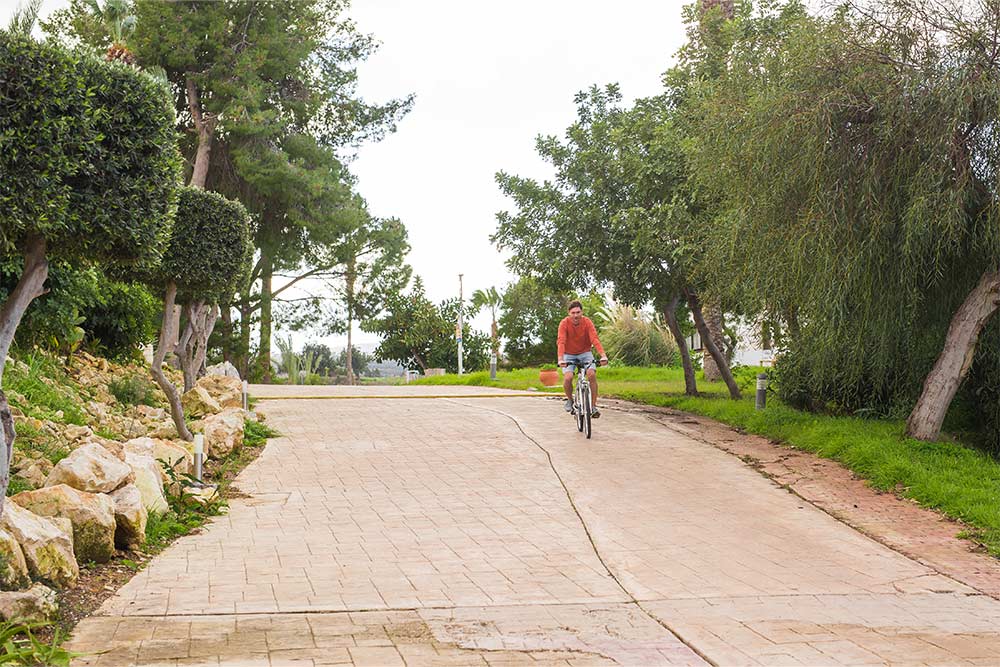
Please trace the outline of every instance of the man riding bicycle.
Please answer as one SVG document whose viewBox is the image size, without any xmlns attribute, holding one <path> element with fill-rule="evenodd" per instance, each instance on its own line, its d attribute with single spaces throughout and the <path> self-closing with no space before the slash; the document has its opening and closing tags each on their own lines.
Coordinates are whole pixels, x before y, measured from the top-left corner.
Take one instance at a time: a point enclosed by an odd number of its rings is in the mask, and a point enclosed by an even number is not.
<svg viewBox="0 0 1000 667">
<path fill-rule="evenodd" d="M 557 339 L 558 353 L 558 365 L 564 369 L 564 390 L 566 395 L 565 410 L 572 413 L 573 405 L 572 397 L 574 366 L 585 367 L 586 375 L 592 389 L 593 404 L 591 416 L 598 419 L 600 413 L 597 407 L 598 390 L 596 378 L 596 368 L 592 347 L 595 347 L 601 356 L 600 365 L 607 364 L 608 358 L 598 337 L 596 329 L 592 321 L 583 315 L 583 308 L 580 301 L 574 300 L 567 305 L 569 315 L 560 322 Z"/>
</svg>

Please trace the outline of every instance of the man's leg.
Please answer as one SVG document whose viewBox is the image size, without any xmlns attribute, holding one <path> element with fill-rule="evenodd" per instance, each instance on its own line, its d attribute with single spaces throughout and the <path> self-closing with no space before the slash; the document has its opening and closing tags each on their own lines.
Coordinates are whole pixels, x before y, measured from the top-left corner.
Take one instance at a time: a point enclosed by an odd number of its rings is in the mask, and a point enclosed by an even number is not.
<svg viewBox="0 0 1000 667">
<path fill-rule="evenodd" d="M 597 410 L 598 390 L 598 386 L 596 378 L 596 370 L 590 367 L 587 371 L 587 377 L 591 387 L 592 399 L 592 409 Z"/>
<path fill-rule="evenodd" d="M 573 370 L 568 365 L 564 370 L 564 391 L 567 399 L 572 400 L 573 396 L 572 395 Z"/>
</svg>

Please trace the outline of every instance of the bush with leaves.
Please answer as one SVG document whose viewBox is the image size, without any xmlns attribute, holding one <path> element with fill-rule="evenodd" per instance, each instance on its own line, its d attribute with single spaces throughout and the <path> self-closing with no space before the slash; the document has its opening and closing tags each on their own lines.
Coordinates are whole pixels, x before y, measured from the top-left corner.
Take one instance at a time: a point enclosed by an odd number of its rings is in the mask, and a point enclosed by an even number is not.
<svg viewBox="0 0 1000 667">
<path fill-rule="evenodd" d="M 599 311 L 598 319 L 601 323 L 600 336 L 610 359 L 628 366 L 669 366 L 675 364 L 678 360 L 676 345 L 671 338 L 671 334 L 658 323 L 645 317 L 635 309 L 626 305 L 612 304 Z"/>
<path fill-rule="evenodd" d="M 168 398 L 178 435 L 187 440 L 194 438 L 185 423 L 177 388 L 163 375 L 162 364 L 168 351 L 173 350 L 179 356 L 184 376 L 184 390 L 190 390 L 206 357 L 208 342 L 219 313 L 218 302 L 232 293 L 247 271 L 251 252 L 249 217 L 242 204 L 227 199 L 221 195 L 193 187 L 181 188 L 177 212 L 177 218 L 169 244 L 156 274 L 156 282 L 165 287 L 164 309 L 158 346 L 152 365 L 152 375 Z M 185 325 L 175 347 L 174 307 L 179 303 L 183 305 Z"/>
<path fill-rule="evenodd" d="M 19 280 L 0 306 L 0 382 L 12 338 L 31 302 L 44 293 L 50 259 L 129 265 L 153 265 L 158 260 L 171 227 L 181 163 L 176 147 L 175 116 L 168 91 L 159 83 L 136 69 L 67 50 L 57 45 L 3 33 L 0 37 L 0 180 L 0 256 L 20 255 L 23 261 Z M 9 450 L 15 434 L 5 396 L 0 393 L 0 498 L 4 493 L 9 477 Z"/>
</svg>

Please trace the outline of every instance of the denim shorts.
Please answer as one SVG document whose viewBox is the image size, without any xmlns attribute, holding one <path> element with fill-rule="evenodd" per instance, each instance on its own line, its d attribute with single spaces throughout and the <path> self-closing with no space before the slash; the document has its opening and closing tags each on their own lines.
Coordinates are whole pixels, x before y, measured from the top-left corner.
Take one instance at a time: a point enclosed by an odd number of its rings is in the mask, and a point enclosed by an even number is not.
<svg viewBox="0 0 1000 667">
<path fill-rule="evenodd" d="M 595 360 L 592 352 L 587 352 L 580 354 L 564 354 L 563 359 L 567 365 L 563 368 L 564 374 L 568 374 L 572 375 L 575 371 L 575 366 L 582 366 L 586 369 L 596 368 Z"/>
</svg>

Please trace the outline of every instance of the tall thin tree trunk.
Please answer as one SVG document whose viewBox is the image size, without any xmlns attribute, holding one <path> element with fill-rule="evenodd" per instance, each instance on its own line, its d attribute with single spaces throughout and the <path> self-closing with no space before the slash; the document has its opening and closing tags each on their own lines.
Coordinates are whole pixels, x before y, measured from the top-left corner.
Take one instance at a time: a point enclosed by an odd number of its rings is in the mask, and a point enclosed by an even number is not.
<svg viewBox="0 0 1000 667">
<path fill-rule="evenodd" d="M 0 516 L 2 516 L 4 500 L 10 479 L 10 467 L 14 442 L 16 438 L 16 431 L 7 398 L 2 389 L 2 381 L 8 352 L 13 342 L 16 330 L 31 302 L 46 293 L 45 282 L 48 276 L 47 243 L 45 237 L 34 236 L 28 239 L 23 250 L 24 266 L 17 284 L 0 308 Z"/>
<path fill-rule="evenodd" d="M 151 371 L 154 379 L 167 396 L 175 426 L 179 436 L 184 440 L 191 441 L 193 437 L 185 422 L 180 397 L 175 386 L 165 376 L 162 366 L 168 352 L 173 346 L 173 341 L 176 335 L 175 320 L 172 316 L 176 298 L 177 290 L 176 282 L 171 281 L 167 286 L 164 302 L 164 309 L 160 335 L 153 361 Z"/>
<path fill-rule="evenodd" d="M 701 305 L 696 293 L 692 290 L 686 288 L 685 293 L 697 328 L 701 336 L 703 344 L 708 350 L 718 367 L 733 399 L 741 399 L 741 393 L 735 382 L 724 354 L 715 344 L 703 316 Z"/>
<path fill-rule="evenodd" d="M 211 114 L 204 114 L 201 107 L 197 86 L 189 74 L 186 80 L 187 100 L 198 138 L 194 163 L 189 186 L 205 189 L 210 160 L 210 156 L 217 118 Z"/>
<path fill-rule="evenodd" d="M 669 329 L 676 342 L 681 359 L 685 381 L 685 395 L 698 396 L 695 373 L 688 346 L 677 317 L 677 310 L 681 299 L 680 295 L 674 295 L 663 312 Z"/>
<path fill-rule="evenodd" d="M 355 264 L 353 259 L 348 263 L 345 281 L 346 290 L 347 312 L 347 345 L 345 359 L 347 381 L 348 385 L 355 385 L 355 378 L 353 364 L 352 330 L 353 318 L 354 292 L 356 279 Z"/>
<path fill-rule="evenodd" d="M 233 347 L 232 342 L 234 331 L 232 317 L 232 303 L 227 303 L 221 307 L 220 314 L 222 329 L 222 353 L 223 361 L 233 365 Z"/>
<path fill-rule="evenodd" d="M 242 379 L 249 379 L 250 373 L 250 347 L 251 329 L 252 309 L 250 303 L 249 289 L 246 295 L 242 295 L 240 306 L 240 338 L 237 367 Z"/>
<path fill-rule="evenodd" d="M 1000 306 L 1000 271 L 985 272 L 977 285 L 969 294 L 953 316 L 941 351 L 934 366 L 925 380 L 922 392 L 907 421 L 907 434 L 914 438 L 922 440 L 934 440 L 938 438 L 946 415 L 957 390 L 966 376 L 973 361 L 977 342 L 982 329 Z"/>
<path fill-rule="evenodd" d="M 712 340 L 719 349 L 725 354 L 725 342 L 723 313 L 718 304 L 712 302 L 703 306 L 704 318 Z M 712 356 L 706 355 L 703 361 L 703 368 L 705 380 L 714 382 L 722 379 L 722 373 Z"/>
<path fill-rule="evenodd" d="M 269 256 L 263 256 L 262 260 L 261 279 L 260 347 L 258 355 L 258 362 L 263 382 L 269 384 L 272 380 L 271 355 L 272 337 L 272 294 L 273 262 Z"/>
</svg>

